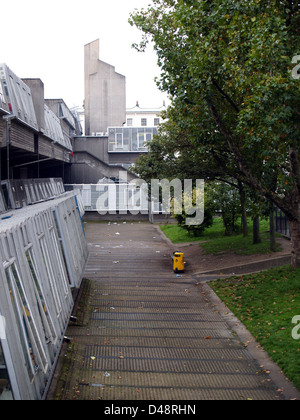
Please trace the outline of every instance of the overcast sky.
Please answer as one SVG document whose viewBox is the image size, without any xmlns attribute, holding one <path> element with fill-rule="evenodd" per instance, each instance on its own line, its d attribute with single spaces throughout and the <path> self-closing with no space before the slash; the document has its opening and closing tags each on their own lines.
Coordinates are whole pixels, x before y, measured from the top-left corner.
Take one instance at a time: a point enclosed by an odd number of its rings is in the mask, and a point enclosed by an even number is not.
<svg viewBox="0 0 300 420">
<path fill-rule="evenodd" d="M 152 0 L 9 0 L 1 5 L 0 29 L 1 33 L 0 52 L 0 63 L 6 63 L 16 75 L 22 78 L 40 78 L 45 84 L 45 98 L 63 98 L 69 107 L 82 105 L 84 97 L 84 45 L 100 38 L 100 59 L 116 67 L 116 71 L 126 76 L 127 90 L 127 107 L 133 107 L 138 99 L 141 107 L 160 107 L 167 98 L 166 94 L 159 91 L 154 81 L 154 77 L 159 75 L 156 55 L 151 49 L 145 53 L 139 53 L 131 48 L 132 43 L 141 41 L 141 32 L 129 25 L 128 20 L 130 12 L 147 6 Z"/>
</svg>

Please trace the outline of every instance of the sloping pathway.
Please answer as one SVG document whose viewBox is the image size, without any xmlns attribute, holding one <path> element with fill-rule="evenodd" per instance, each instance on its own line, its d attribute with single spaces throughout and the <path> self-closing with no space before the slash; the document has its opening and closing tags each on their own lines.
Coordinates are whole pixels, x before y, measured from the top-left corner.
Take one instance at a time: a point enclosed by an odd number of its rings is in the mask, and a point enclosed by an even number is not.
<svg viewBox="0 0 300 420">
<path fill-rule="evenodd" d="M 277 400 L 282 398 L 282 393 L 278 392 L 268 374 L 264 373 L 250 354 L 239 342 L 212 303 L 207 298 L 202 284 L 195 286 L 195 281 L 189 273 L 178 276 L 173 273 L 168 245 L 152 225 L 144 223 L 124 224 L 86 224 L 86 233 L 90 249 L 90 255 L 85 275 L 88 280 L 79 307 L 78 323 L 69 326 L 67 333 L 73 340 L 66 358 L 57 398 L 68 400 L 78 399 L 83 400 L 98 399 L 111 400 Z"/>
</svg>

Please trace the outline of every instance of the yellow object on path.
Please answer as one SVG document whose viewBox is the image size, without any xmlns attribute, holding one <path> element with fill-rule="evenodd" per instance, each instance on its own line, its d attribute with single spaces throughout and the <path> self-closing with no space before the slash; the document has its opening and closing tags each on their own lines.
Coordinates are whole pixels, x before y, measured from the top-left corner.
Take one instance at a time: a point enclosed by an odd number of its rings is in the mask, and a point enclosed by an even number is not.
<svg viewBox="0 0 300 420">
<path fill-rule="evenodd" d="M 179 272 L 184 272 L 185 268 L 184 257 L 184 253 L 180 252 L 174 252 L 173 255 L 173 268 L 174 272 L 178 273 Z"/>
</svg>

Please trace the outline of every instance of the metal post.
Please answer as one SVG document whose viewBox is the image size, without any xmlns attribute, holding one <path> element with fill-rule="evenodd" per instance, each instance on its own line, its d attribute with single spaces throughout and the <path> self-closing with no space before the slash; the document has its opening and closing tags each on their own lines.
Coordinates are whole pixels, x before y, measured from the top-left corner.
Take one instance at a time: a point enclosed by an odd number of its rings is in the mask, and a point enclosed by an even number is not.
<svg viewBox="0 0 300 420">
<path fill-rule="evenodd" d="M 1 188 L 2 176 L 2 169 L 1 171 L 2 163 L 2 147 L 0 147 L 0 186 Z"/>
<path fill-rule="evenodd" d="M 10 178 L 10 158 L 9 154 L 10 152 L 10 122 L 7 118 L 6 123 L 6 140 L 7 158 L 7 180 L 11 179 Z"/>
<path fill-rule="evenodd" d="M 14 115 L 7 115 L 2 117 L 6 122 L 6 141 L 7 159 L 7 180 L 11 179 L 10 178 L 10 138 L 10 134 L 11 120 L 17 117 Z"/>
</svg>

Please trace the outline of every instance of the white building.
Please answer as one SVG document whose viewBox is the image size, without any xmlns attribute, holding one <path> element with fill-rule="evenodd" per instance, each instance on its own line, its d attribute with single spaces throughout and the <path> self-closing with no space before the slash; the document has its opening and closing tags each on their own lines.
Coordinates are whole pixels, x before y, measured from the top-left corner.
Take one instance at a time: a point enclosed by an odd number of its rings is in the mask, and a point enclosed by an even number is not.
<svg viewBox="0 0 300 420">
<path fill-rule="evenodd" d="M 132 108 L 126 108 L 126 122 L 125 127 L 158 127 L 162 120 L 161 113 L 167 110 L 167 108 L 164 102 L 162 107 L 158 108 L 141 108 L 137 102 L 136 106 Z"/>
</svg>

